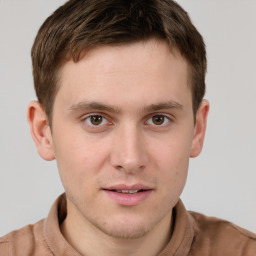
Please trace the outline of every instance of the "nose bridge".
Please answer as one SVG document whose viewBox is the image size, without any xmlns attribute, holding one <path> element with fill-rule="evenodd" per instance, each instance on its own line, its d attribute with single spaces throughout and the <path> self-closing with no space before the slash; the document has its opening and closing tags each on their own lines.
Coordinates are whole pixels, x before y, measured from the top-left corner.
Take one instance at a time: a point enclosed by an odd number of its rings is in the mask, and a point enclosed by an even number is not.
<svg viewBox="0 0 256 256">
<path fill-rule="evenodd" d="M 111 161 L 113 166 L 118 169 L 121 169 L 127 172 L 132 172 L 137 171 L 145 167 L 147 162 L 147 151 L 146 149 L 142 131 L 139 127 L 134 124 L 130 123 L 125 125 L 120 126 L 117 132 L 116 131 L 115 139 L 111 156 Z"/>
</svg>

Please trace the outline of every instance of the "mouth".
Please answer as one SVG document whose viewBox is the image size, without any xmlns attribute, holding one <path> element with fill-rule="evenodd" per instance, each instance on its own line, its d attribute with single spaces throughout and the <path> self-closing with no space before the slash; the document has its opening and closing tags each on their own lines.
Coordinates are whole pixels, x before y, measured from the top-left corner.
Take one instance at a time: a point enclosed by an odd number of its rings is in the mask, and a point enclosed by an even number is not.
<svg viewBox="0 0 256 256">
<path fill-rule="evenodd" d="M 118 204 L 124 206 L 134 206 L 139 204 L 146 200 L 150 195 L 153 190 L 152 188 L 141 185 L 128 186 L 124 185 L 118 185 L 116 186 L 115 186 L 103 189 L 103 190 L 109 197 L 112 200 Z"/>
<path fill-rule="evenodd" d="M 137 190 L 119 190 L 111 189 L 113 190 L 108 190 L 110 191 L 118 193 L 127 194 L 132 194 L 141 193 L 145 191 L 148 191 L 146 190 L 141 189 Z"/>
</svg>

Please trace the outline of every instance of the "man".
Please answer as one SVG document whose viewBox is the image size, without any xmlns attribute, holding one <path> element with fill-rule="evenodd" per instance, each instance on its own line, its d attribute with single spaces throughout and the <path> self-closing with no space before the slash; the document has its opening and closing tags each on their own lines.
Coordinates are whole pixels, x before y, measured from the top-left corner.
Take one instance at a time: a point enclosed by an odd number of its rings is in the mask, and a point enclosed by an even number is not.
<svg viewBox="0 0 256 256">
<path fill-rule="evenodd" d="M 197 213 L 187 212 L 179 198 L 185 184 L 188 168 L 189 158 L 198 156 L 202 149 L 209 107 L 209 102 L 203 99 L 205 90 L 206 55 L 203 39 L 191 22 L 185 11 L 173 1 L 119 1 L 115 0 L 103 1 L 73 1 L 66 3 L 47 19 L 40 29 L 32 49 L 33 75 L 38 101 L 29 104 L 28 115 L 32 137 L 36 143 L 39 155 L 46 160 L 56 159 L 65 193 L 57 199 L 46 219 L 8 234 L 0 240 L 0 255 L 177 255 L 256 255 L 256 239 L 255 235 L 226 221 L 206 217 Z"/>
</svg>

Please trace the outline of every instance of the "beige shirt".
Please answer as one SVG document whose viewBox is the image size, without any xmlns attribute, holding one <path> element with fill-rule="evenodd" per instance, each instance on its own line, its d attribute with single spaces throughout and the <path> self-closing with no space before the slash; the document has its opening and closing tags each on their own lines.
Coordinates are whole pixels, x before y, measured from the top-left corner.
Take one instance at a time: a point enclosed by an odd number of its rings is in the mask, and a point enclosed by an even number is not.
<svg viewBox="0 0 256 256">
<path fill-rule="evenodd" d="M 256 235 L 229 222 L 219 219 L 205 216 L 201 214 L 193 212 L 188 212 L 180 200 L 174 209 L 174 217 L 175 221 L 173 234 L 167 246 L 156 256 L 248 256 L 256 256 Z M 65 239 L 61 234 L 59 225 L 64 219 L 66 215 L 66 199 L 64 193 L 54 203 L 47 218 L 40 221 L 33 225 L 29 225 L 8 234 L 0 239 L 0 256 L 81 256 Z"/>
</svg>

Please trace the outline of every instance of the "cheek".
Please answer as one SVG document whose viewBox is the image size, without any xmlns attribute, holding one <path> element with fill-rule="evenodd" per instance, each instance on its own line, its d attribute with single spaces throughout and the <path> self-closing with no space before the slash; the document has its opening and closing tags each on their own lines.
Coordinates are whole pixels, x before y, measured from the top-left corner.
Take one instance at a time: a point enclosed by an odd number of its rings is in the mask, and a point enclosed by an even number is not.
<svg viewBox="0 0 256 256">
<path fill-rule="evenodd" d="M 155 169 L 160 171 L 158 176 L 161 180 L 161 185 L 162 183 L 164 189 L 163 193 L 167 193 L 169 198 L 177 198 L 183 190 L 186 181 L 187 175 L 189 162 L 189 158 L 191 143 L 189 138 L 180 137 L 176 136 L 174 139 L 165 140 L 165 143 L 160 143 L 152 149 L 152 158 L 154 161 Z"/>
<path fill-rule="evenodd" d="M 168 156 L 163 160 L 161 168 L 162 172 L 162 182 L 167 185 L 165 186 L 172 188 L 173 192 L 177 190 L 182 190 L 185 184 L 187 176 L 188 170 L 189 160 L 187 156 L 180 155 L 176 155 L 177 151 L 171 155 Z"/>
<path fill-rule="evenodd" d="M 188 165 L 189 157 L 191 149 L 192 143 L 192 137 L 176 134 L 173 135 L 175 136 L 168 136 L 164 139 L 160 140 L 157 144 L 156 141 L 151 142 L 151 147 L 150 151 L 152 155 L 152 158 L 155 158 L 155 163 L 158 164 L 168 167 L 174 170 L 185 169 Z"/>
<path fill-rule="evenodd" d="M 162 188 L 163 197 L 165 198 L 166 202 L 169 202 L 169 206 L 170 205 L 174 206 L 177 202 L 184 188 L 187 178 L 189 161 L 188 157 L 174 155 L 170 156 L 169 157 L 165 162 L 165 168 L 162 168 L 161 184 L 163 189 Z"/>
<path fill-rule="evenodd" d="M 81 134 L 77 133 L 72 135 L 63 137 L 59 136 L 54 138 L 54 149 L 57 163 L 59 171 L 63 185 L 84 187 L 84 185 L 88 185 L 91 181 L 93 177 L 97 177 L 97 175 L 100 171 L 106 160 L 108 153 L 107 147 L 104 142 L 104 140 L 93 140 L 88 138 Z M 70 132 L 65 134 L 71 134 Z"/>
</svg>

